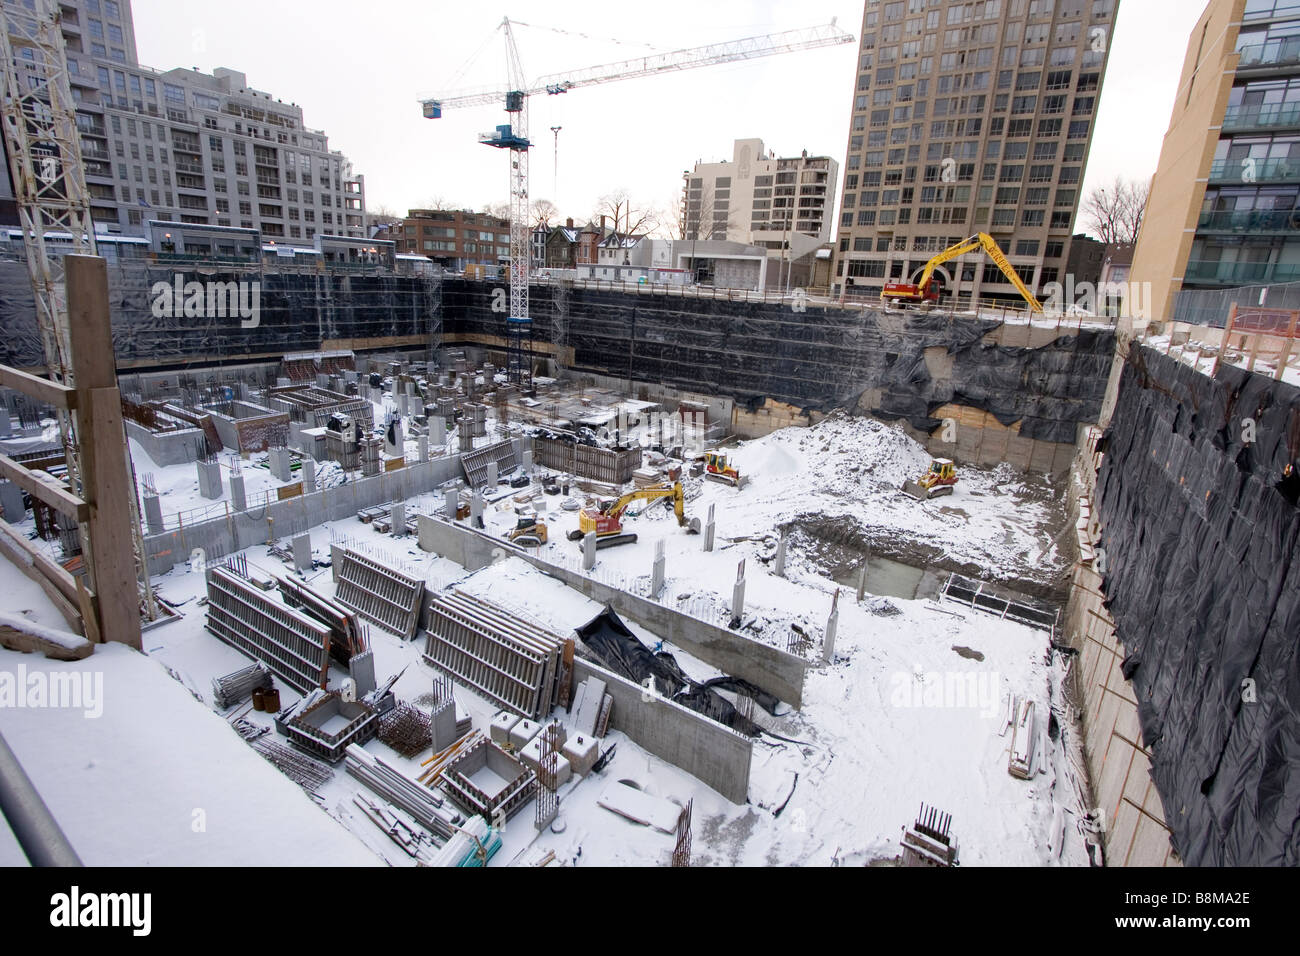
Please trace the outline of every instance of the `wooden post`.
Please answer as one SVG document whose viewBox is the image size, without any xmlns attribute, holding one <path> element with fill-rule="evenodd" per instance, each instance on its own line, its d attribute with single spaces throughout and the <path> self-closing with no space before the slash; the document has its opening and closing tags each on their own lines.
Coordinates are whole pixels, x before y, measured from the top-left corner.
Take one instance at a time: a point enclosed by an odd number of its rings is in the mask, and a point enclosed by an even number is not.
<svg viewBox="0 0 1300 956">
<path fill-rule="evenodd" d="M 67 255 L 65 261 L 70 351 L 78 402 L 76 414 L 83 496 L 89 506 L 88 526 L 90 541 L 86 560 L 94 590 L 99 635 L 103 641 L 121 642 L 140 650 L 142 645 L 140 600 L 128 496 L 136 494 L 131 478 L 111 334 L 108 288 L 105 260 L 95 256 Z"/>
<path fill-rule="evenodd" d="M 1290 357 L 1296 333 L 1298 319 L 1300 319 L 1300 311 L 1292 311 L 1290 324 L 1281 348 L 1278 360 L 1277 369 L 1274 376 L 1274 380 L 1281 380 L 1285 373 Z"/>
<path fill-rule="evenodd" d="M 1237 303 L 1234 302 L 1231 307 L 1228 322 L 1225 328 L 1221 345 L 1210 373 L 1211 378 L 1216 377 L 1224 355 L 1229 346 L 1229 338 L 1234 327 L 1238 309 Z"/>
</svg>

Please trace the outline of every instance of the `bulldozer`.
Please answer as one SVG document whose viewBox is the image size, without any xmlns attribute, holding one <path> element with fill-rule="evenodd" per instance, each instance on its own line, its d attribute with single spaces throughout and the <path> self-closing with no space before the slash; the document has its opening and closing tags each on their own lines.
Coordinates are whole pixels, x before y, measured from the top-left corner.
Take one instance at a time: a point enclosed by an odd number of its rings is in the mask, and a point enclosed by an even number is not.
<svg viewBox="0 0 1300 956">
<path fill-rule="evenodd" d="M 518 517 L 517 527 L 508 533 L 508 540 L 523 547 L 539 547 L 548 543 L 548 529 L 546 524 L 538 519 L 535 515 Z"/>
<path fill-rule="evenodd" d="M 678 524 L 690 533 L 698 533 L 700 524 L 698 519 L 687 519 L 684 508 L 684 491 L 680 481 L 672 484 L 655 485 L 629 492 L 617 499 L 604 502 L 600 508 L 585 508 L 579 514 L 579 529 L 569 533 L 570 540 L 581 540 L 587 533 L 595 532 L 598 539 L 597 547 L 601 548 L 636 542 L 636 533 L 622 534 L 622 517 L 627 508 L 634 502 L 640 500 L 652 501 L 664 499 L 671 499 Z"/>
<path fill-rule="evenodd" d="M 929 468 L 917 481 L 906 481 L 901 489 L 912 497 L 923 501 L 931 498 L 952 494 L 958 479 L 956 468 L 953 462 L 947 459 L 933 459 Z"/>
<path fill-rule="evenodd" d="M 705 475 L 706 479 L 739 487 L 743 487 L 744 481 L 736 468 L 729 465 L 728 456 L 718 452 L 705 452 Z"/>
</svg>

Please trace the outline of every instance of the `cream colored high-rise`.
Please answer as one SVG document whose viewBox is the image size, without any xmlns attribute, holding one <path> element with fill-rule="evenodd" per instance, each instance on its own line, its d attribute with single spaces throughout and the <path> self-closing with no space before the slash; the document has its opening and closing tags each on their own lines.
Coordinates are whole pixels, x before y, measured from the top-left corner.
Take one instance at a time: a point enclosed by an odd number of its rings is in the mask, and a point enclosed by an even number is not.
<svg viewBox="0 0 1300 956">
<path fill-rule="evenodd" d="M 979 231 L 993 235 L 1031 289 L 1065 279 L 1065 267 L 1120 0 L 866 0 L 858 67 L 852 98 L 832 292 L 853 298 L 878 297 L 884 283 L 914 276 L 934 253 Z M 946 289 L 982 302 L 1021 300 L 993 263 L 969 254 L 940 273 Z"/>
</svg>

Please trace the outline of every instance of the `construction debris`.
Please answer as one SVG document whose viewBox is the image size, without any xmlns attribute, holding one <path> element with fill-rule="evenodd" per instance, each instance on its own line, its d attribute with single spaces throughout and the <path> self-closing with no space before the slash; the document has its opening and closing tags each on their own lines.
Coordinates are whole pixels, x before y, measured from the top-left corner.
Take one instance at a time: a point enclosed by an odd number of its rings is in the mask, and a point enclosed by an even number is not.
<svg viewBox="0 0 1300 956">
<path fill-rule="evenodd" d="M 392 710 L 380 717 L 378 735 L 380 740 L 404 757 L 414 758 L 432 746 L 431 719 L 429 714 L 405 702 L 398 702 Z"/>
<path fill-rule="evenodd" d="M 250 697 L 254 690 L 272 687 L 272 675 L 264 664 L 256 663 L 224 676 L 213 678 L 212 682 L 214 702 L 218 709 L 224 710 L 237 705 Z"/>
<path fill-rule="evenodd" d="M 347 772 L 369 790 L 409 815 L 419 825 L 443 841 L 455 834 L 455 829 L 464 819 L 449 802 L 436 793 L 420 785 L 377 755 L 367 751 L 362 747 L 353 745 L 347 748 L 345 755 L 345 767 Z"/>
<path fill-rule="evenodd" d="M 333 772 L 326 766 L 273 739 L 260 738 L 253 741 L 251 747 L 307 791 L 315 794 L 333 778 Z"/>
<path fill-rule="evenodd" d="M 917 818 L 911 827 L 905 828 L 902 843 L 902 865 L 909 867 L 948 867 L 956 865 L 958 848 L 956 842 L 950 835 L 951 815 L 922 804 Z"/>
</svg>

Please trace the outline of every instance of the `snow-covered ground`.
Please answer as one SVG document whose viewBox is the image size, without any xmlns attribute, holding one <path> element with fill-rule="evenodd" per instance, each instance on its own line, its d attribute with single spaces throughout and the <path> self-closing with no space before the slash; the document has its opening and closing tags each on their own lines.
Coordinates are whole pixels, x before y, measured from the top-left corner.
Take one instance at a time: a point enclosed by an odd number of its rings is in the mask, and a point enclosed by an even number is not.
<svg viewBox="0 0 1300 956">
<path fill-rule="evenodd" d="M 600 551 L 595 575 L 644 592 L 657 539 L 665 541 L 668 580 L 660 600 L 725 626 L 738 562 L 747 558 L 746 634 L 784 648 L 795 623 L 814 640 L 801 711 L 754 715 L 772 731 L 755 740 L 748 804 L 736 805 L 614 731 L 604 743 L 618 747 L 605 773 L 561 787 L 562 832 L 535 833 L 531 806 L 510 822 L 494 865 L 505 865 L 533 843 L 566 864 L 655 865 L 668 861 L 673 836 L 629 822 L 596 804 L 607 785 L 627 779 L 647 794 L 694 805 L 693 856 L 696 865 L 862 864 L 898 855 L 900 832 L 925 802 L 951 814 L 962 865 L 1087 865 L 1077 821 L 1083 810 L 1070 760 L 1076 729 L 1060 711 L 1061 662 L 1049 657 L 1048 634 L 933 600 L 868 599 L 858 606 L 850 588 L 841 594 L 836 660 L 822 666 L 818 651 L 835 584 L 819 554 L 792 545 L 785 578 L 774 575 L 770 547 L 780 526 L 855 526 L 850 544 L 914 543 L 917 556 L 939 548 L 958 564 L 980 566 L 1009 580 L 1027 579 L 1062 562 L 1049 533 L 1060 518 L 1044 487 L 1006 470 L 963 469 L 955 495 L 919 504 L 897 490 L 926 467 L 929 456 L 899 431 L 868 420 L 833 418 L 812 429 L 788 429 L 731 450 L 734 462 L 752 482 L 744 489 L 693 481 L 687 512 L 703 520 L 709 503 L 717 504 L 717 544 L 711 554 L 657 502 L 625 520 L 642 538 L 636 545 Z M 106 673 L 105 716 L 80 746 L 63 746 L 85 718 L 0 708 L 0 725 L 84 857 L 97 862 L 210 862 L 262 840 L 280 862 L 411 862 L 350 800 L 359 787 L 340 767 L 319 792 L 322 810 L 220 722 L 243 712 L 211 713 L 211 680 L 248 662 L 204 630 L 204 575 L 182 565 L 154 579 L 159 596 L 180 609 L 183 619 L 145 633 L 144 656 L 119 648 L 101 648 L 85 663 L 65 666 L 25 656 L 27 667 L 94 667 Z M 312 529 L 315 556 L 328 559 L 330 540 L 347 538 L 439 587 L 459 587 L 566 634 L 598 614 L 601 606 L 517 558 L 500 561 L 474 574 L 418 548 L 414 539 L 383 536 L 352 519 Z M 1044 772 L 1022 782 L 1006 773 L 1010 737 L 1000 735 L 1007 695 L 1033 698 L 1045 729 L 1049 709 L 1058 714 Z M 430 691 L 433 672 L 421 659 L 423 639 L 409 642 L 370 626 L 379 679 L 403 672 L 394 689 L 400 699 L 419 703 Z M 544 496 L 540 507 L 552 531 L 542 557 L 578 569 L 578 546 L 564 536 L 578 518 L 560 507 L 561 496 Z M 208 836 L 248 801 L 261 801 L 255 821 L 244 820 L 220 849 L 196 837 L 179 810 L 207 809 Z M 13 567 L 0 563 L 0 583 L 38 622 L 59 627 L 59 617 Z M 167 512 L 195 506 L 194 465 L 160 469 L 136 459 L 174 499 Z M 514 493 L 504 487 L 486 514 L 488 532 L 503 534 L 516 523 Z M 487 701 L 458 688 L 457 705 L 484 730 L 495 709 Z M 260 545 L 245 552 L 250 564 L 284 576 L 294 573 Z M 693 680 L 719 676 L 709 665 L 665 643 Z M 1064 811 L 1066 842 L 1059 859 L 1048 851 L 1055 808 Z M 415 776 L 421 767 L 374 740 L 366 747 Z M 324 595 L 335 593 L 330 571 L 322 566 L 305 578 Z M 132 818 L 140 787 L 150 788 L 147 820 Z M 629 622 L 640 640 L 655 647 L 660 637 Z M 436 510 L 442 502 L 430 493 L 412 506 Z M 0 672 L 20 656 L 0 651 Z M 269 727 L 269 718 L 251 711 L 245 718 Z M 298 696 L 277 683 L 286 706 Z"/>
</svg>

